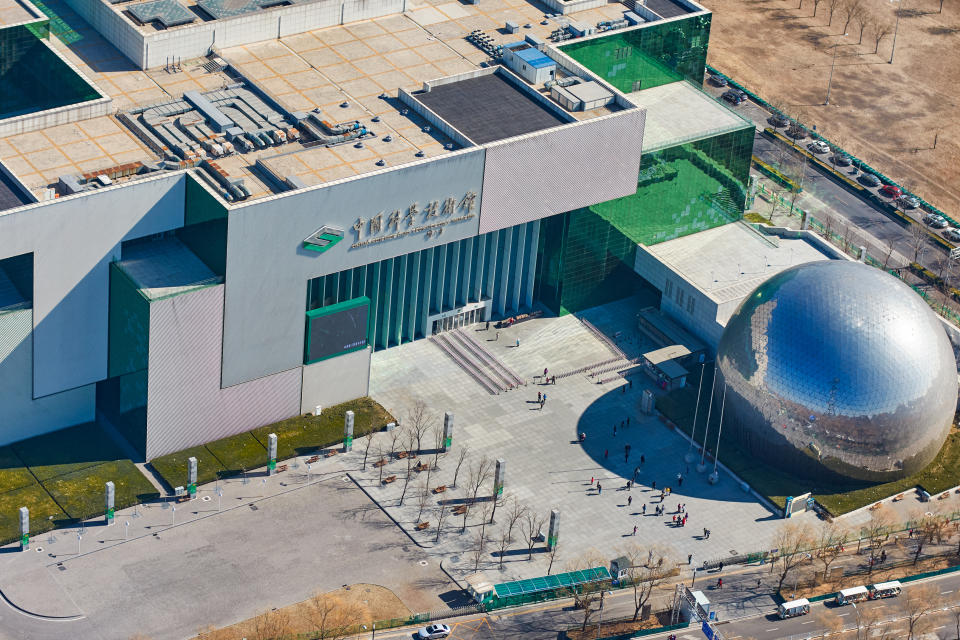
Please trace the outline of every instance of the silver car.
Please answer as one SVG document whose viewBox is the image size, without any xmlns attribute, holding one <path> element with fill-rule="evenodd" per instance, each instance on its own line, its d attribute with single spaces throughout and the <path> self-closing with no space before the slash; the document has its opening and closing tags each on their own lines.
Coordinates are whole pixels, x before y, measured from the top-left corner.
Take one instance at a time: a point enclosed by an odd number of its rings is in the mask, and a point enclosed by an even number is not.
<svg viewBox="0 0 960 640">
<path fill-rule="evenodd" d="M 947 239 L 954 242 L 960 242 L 960 229 L 954 228 L 948 228 L 943 232 L 943 236 Z"/>
<path fill-rule="evenodd" d="M 935 214 L 929 214 L 923 218 L 923 222 L 933 228 L 938 229 L 942 229 L 946 227 L 947 223 L 946 219 L 942 216 Z"/>
<path fill-rule="evenodd" d="M 419 630 L 416 635 L 421 640 L 431 640 L 445 638 L 450 634 L 450 627 L 444 624 L 431 624 Z"/>
</svg>

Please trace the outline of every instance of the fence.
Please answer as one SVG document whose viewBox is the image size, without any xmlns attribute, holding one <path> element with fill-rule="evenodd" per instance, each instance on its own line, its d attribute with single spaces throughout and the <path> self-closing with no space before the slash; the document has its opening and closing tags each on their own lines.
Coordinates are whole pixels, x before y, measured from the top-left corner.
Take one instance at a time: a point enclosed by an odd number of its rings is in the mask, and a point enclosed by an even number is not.
<svg viewBox="0 0 960 640">
<path fill-rule="evenodd" d="M 900 188 L 905 195 L 909 195 L 916 198 L 924 209 L 932 213 L 943 216 L 954 227 L 960 227 L 960 224 L 948 215 L 933 205 L 904 187 L 858 158 L 853 154 L 826 139 L 814 131 L 809 129 L 804 125 L 791 118 L 747 88 L 709 65 L 705 68 L 712 74 L 726 79 L 730 85 L 744 92 L 754 101 L 774 114 L 783 116 L 789 120 L 791 124 L 801 129 L 813 139 L 822 140 L 835 149 L 850 157 L 853 165 L 862 171 L 866 171 L 874 174 L 886 183 Z"/>
</svg>

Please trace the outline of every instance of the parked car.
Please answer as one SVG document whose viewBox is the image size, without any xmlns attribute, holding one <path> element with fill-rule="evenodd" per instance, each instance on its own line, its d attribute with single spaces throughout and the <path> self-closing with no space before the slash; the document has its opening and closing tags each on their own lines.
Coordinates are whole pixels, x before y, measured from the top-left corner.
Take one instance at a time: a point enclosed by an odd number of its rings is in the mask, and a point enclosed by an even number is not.
<svg viewBox="0 0 960 640">
<path fill-rule="evenodd" d="M 902 195 L 902 191 L 900 188 L 893 185 L 885 185 L 879 189 L 879 193 L 884 196 L 893 199 L 897 199 Z"/>
<path fill-rule="evenodd" d="M 785 127 L 790 123 L 790 119 L 786 116 L 782 114 L 773 114 L 768 120 L 769 123 L 776 128 L 780 128 Z"/>
<path fill-rule="evenodd" d="M 444 624 L 433 624 L 420 629 L 417 633 L 417 637 L 423 640 L 432 640 L 447 637 L 450 633 L 450 627 Z"/>
<path fill-rule="evenodd" d="M 786 135 L 791 138 L 795 140 L 800 140 L 808 136 L 806 129 L 798 123 L 795 122 L 790 124 L 786 131 Z"/>
<path fill-rule="evenodd" d="M 948 228 L 943 232 L 943 236 L 947 239 L 954 242 L 960 242 L 960 229 L 954 228 Z"/>
<path fill-rule="evenodd" d="M 863 184 L 869 187 L 877 187 L 882 184 L 881 180 L 875 175 L 871 173 L 864 173 L 859 177 L 859 181 Z"/>
<path fill-rule="evenodd" d="M 817 140 L 810 143 L 807 148 L 813 153 L 817 154 L 821 154 L 828 153 L 830 149 L 829 145 L 825 142 L 821 140 Z"/>
<path fill-rule="evenodd" d="M 852 162 L 851 158 L 845 154 L 841 153 L 836 153 L 831 157 L 831 161 L 835 166 L 843 167 L 850 166 Z"/>
<path fill-rule="evenodd" d="M 933 228 L 938 229 L 944 229 L 947 225 L 946 219 L 944 217 L 937 214 L 929 214 L 923 218 L 923 222 Z"/>
<path fill-rule="evenodd" d="M 896 201 L 898 205 L 905 209 L 914 209 L 918 207 L 920 203 L 918 199 L 912 196 L 906 195 L 902 195 L 898 197 L 897 196 Z"/>
<path fill-rule="evenodd" d="M 711 75 L 709 79 L 710 83 L 717 87 L 724 87 L 728 86 L 728 80 L 724 77 L 717 75 Z"/>
<path fill-rule="evenodd" d="M 747 100 L 747 96 L 744 92 L 737 89 L 730 89 L 723 93 L 721 98 L 736 106 Z"/>
</svg>

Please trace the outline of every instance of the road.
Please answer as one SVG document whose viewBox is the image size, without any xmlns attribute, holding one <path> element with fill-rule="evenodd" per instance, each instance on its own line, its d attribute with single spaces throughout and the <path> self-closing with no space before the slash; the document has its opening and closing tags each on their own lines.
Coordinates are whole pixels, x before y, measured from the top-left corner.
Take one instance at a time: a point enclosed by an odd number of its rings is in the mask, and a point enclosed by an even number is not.
<svg viewBox="0 0 960 640">
<path fill-rule="evenodd" d="M 711 603 L 724 602 L 720 609 L 729 611 L 734 603 L 744 601 L 747 614 L 727 622 L 722 613 L 719 628 L 725 640 L 796 640 L 819 637 L 822 631 L 838 623 L 850 634 L 830 636 L 839 640 L 852 640 L 857 624 L 857 616 L 875 612 L 882 618 L 898 618 L 901 600 L 896 598 L 858 604 L 856 610 L 853 606 L 839 607 L 829 602 L 812 604 L 810 615 L 784 620 L 777 618 L 768 583 L 772 580 L 764 568 L 753 567 L 738 573 L 725 572 L 723 589 L 704 589 Z M 574 608 L 570 599 L 485 615 L 471 615 L 456 619 L 436 621 L 450 625 L 452 630 L 449 640 L 484 640 L 496 638 L 511 638 L 519 640 L 555 640 L 560 632 L 582 624 L 584 611 Z M 924 640 L 954 640 L 957 636 L 957 618 L 950 610 L 928 614 L 928 630 L 932 635 L 923 636 Z M 905 591 L 923 584 L 931 584 L 947 604 L 960 602 L 960 574 L 955 573 L 906 585 Z M 606 596 L 603 615 L 606 620 L 633 616 L 632 592 L 628 589 Z M 905 621 L 894 619 L 875 626 L 889 634 L 870 637 L 906 638 Z M 414 629 L 406 628 L 376 634 L 382 640 L 413 640 Z M 704 636 L 696 626 L 674 632 L 679 640 L 701 640 Z M 708 582 L 698 579 L 697 587 L 714 586 L 716 574 L 712 574 Z M 662 640 L 669 636 L 670 631 L 646 636 L 654 640 Z M 599 613 L 594 613 L 588 627 L 596 628 L 600 620 Z M 762 580 L 761 589 L 755 588 L 758 575 Z"/>
</svg>

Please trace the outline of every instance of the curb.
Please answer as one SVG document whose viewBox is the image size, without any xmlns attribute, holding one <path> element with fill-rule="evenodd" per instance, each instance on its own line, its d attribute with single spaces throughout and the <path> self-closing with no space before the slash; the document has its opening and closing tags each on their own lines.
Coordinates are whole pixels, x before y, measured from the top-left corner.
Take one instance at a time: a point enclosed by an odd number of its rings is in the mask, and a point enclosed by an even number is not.
<svg viewBox="0 0 960 640">
<path fill-rule="evenodd" d="M 77 621 L 87 618 L 82 614 L 71 616 L 48 616 L 31 612 L 15 604 L 0 590 L 0 599 L 10 607 L 22 615 L 37 620 L 53 622 L 68 622 Z"/>
<path fill-rule="evenodd" d="M 380 502 L 372 496 L 370 492 L 355 479 L 351 473 L 345 471 L 346 476 L 353 482 L 355 486 L 363 492 L 391 521 L 398 528 L 417 546 L 423 549 L 432 549 L 434 545 L 425 545 L 416 540 L 386 509 Z M 441 567 L 442 569 L 442 560 Z"/>
</svg>

